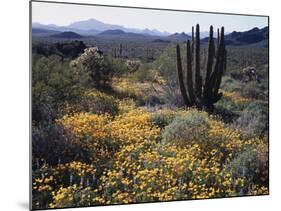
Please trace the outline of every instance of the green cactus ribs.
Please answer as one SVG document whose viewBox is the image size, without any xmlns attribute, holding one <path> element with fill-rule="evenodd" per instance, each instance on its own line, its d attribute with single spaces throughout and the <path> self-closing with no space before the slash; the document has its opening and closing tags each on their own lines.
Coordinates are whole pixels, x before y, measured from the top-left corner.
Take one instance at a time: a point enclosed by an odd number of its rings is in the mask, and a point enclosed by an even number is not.
<svg viewBox="0 0 281 211">
<path fill-rule="evenodd" d="M 221 99 L 222 94 L 219 90 L 221 82 L 222 77 L 226 70 L 226 50 L 224 40 L 224 27 L 221 27 L 221 30 L 218 29 L 217 41 L 217 45 L 216 47 L 213 35 L 213 26 L 210 26 L 209 39 L 208 43 L 206 67 L 205 75 L 203 84 L 203 80 L 202 73 L 200 66 L 200 27 L 197 23 L 195 31 L 195 38 L 194 35 L 194 29 L 192 26 L 192 37 L 191 41 L 187 39 L 186 50 L 186 73 L 184 73 L 182 65 L 180 47 L 178 43 L 176 47 L 177 67 L 177 73 L 180 90 L 186 107 L 196 107 L 200 109 L 204 109 L 208 111 L 213 111 L 214 105 L 217 101 Z"/>
</svg>

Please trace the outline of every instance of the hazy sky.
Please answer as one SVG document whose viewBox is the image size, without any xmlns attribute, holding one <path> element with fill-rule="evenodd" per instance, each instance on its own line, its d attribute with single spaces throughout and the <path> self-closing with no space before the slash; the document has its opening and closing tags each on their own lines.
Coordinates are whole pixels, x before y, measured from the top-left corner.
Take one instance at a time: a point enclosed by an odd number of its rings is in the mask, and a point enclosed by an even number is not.
<svg viewBox="0 0 281 211">
<path fill-rule="evenodd" d="M 228 32 L 237 31 L 244 31 L 256 27 L 263 27 L 268 25 L 268 21 L 267 17 L 217 14 L 192 12 L 187 12 L 152 10 L 125 8 L 108 7 L 84 5 L 77 5 L 69 4 L 33 2 L 32 5 L 32 22 L 39 22 L 43 24 L 55 24 L 61 26 L 65 26 L 76 21 L 85 20 L 92 18 L 96 19 L 105 23 L 121 25 L 126 27 L 144 29 L 144 28 L 155 29 L 162 31 L 175 32 L 190 32 L 193 25 L 200 23 L 200 31 L 207 31 L 212 24 L 215 28 L 225 26 L 225 30 Z"/>
</svg>

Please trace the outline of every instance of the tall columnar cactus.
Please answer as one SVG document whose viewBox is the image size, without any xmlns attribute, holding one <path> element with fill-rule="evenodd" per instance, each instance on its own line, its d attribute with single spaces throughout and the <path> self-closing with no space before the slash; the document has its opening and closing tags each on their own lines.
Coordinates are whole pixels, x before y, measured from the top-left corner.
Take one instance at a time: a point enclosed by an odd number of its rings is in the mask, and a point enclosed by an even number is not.
<svg viewBox="0 0 281 211">
<path fill-rule="evenodd" d="M 178 45 L 176 46 L 177 60 L 177 70 L 179 71 L 177 71 L 179 82 L 180 91 L 181 91 L 185 105 L 188 106 L 192 105 L 191 104 L 188 98 L 186 90 L 184 83 L 183 76 L 182 66 L 181 59 L 180 50 L 180 46 Z"/>
<path fill-rule="evenodd" d="M 186 47 L 186 80 L 183 79 L 184 75 L 182 66 L 181 61 L 180 48 L 178 44 L 176 48 L 177 62 L 177 72 L 180 89 L 184 102 L 187 107 L 194 106 L 212 111 L 216 102 L 222 97 L 222 93 L 219 92 L 219 88 L 221 83 L 222 76 L 225 71 L 226 67 L 226 52 L 224 40 L 224 27 L 222 27 L 220 33 L 218 29 L 218 35 L 217 48 L 215 45 L 213 34 L 213 28 L 214 27 L 210 26 L 210 31 L 207 54 L 206 71 L 204 82 L 202 78 L 200 64 L 200 37 L 199 26 L 197 23 L 194 39 L 194 31 L 192 26 L 192 44 L 188 39 Z"/>
<path fill-rule="evenodd" d="M 122 57 L 123 48 L 121 43 L 120 45 L 119 50 L 119 56 Z"/>
</svg>

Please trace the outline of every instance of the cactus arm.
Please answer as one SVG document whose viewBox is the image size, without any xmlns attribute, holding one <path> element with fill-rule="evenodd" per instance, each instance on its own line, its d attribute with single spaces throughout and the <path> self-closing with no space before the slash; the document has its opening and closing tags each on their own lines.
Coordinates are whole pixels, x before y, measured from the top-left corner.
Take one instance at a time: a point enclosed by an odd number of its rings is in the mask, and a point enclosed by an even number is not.
<svg viewBox="0 0 281 211">
<path fill-rule="evenodd" d="M 224 36 L 224 27 L 222 27 L 221 30 L 220 43 L 218 55 L 219 59 L 218 68 L 216 79 L 214 86 L 214 95 L 217 95 L 218 93 L 221 82 L 222 76 L 224 72 L 224 70 L 225 64 L 224 66 L 225 60 L 225 55 L 226 49 L 225 51 Z"/>
<path fill-rule="evenodd" d="M 194 62 L 195 68 L 194 66 L 195 74 L 195 87 L 196 95 L 199 100 L 201 99 L 202 91 L 202 78 L 200 72 L 200 39 L 199 24 L 196 25 L 195 42 L 195 53 Z"/>
<path fill-rule="evenodd" d="M 209 42 L 208 45 L 208 56 L 207 61 L 206 74 L 204 88 L 203 94 L 205 98 L 206 97 L 208 96 L 209 86 L 210 77 L 212 72 L 213 64 L 215 53 L 215 49 L 213 35 L 213 26 L 210 26 Z"/>
<path fill-rule="evenodd" d="M 221 60 L 222 60 L 221 56 L 223 55 L 222 52 L 224 43 L 223 43 L 220 41 L 225 39 L 223 38 L 225 37 L 221 36 L 220 37 L 219 44 L 220 42 L 216 55 L 217 53 L 216 60 L 213 72 L 212 72 L 209 82 L 210 80 L 209 85 L 210 85 L 209 88 L 210 92 L 213 94 L 215 93 L 215 89 L 217 81 L 218 76 L 219 76 Z M 224 31 L 223 30 L 223 26 L 222 29 L 221 33 L 223 36 Z"/>
<path fill-rule="evenodd" d="M 194 28 L 192 25 L 192 37 L 191 50 L 192 55 L 194 55 Z M 193 58 L 192 57 L 192 59 L 193 59 Z"/>
<path fill-rule="evenodd" d="M 217 50 L 219 48 L 220 36 L 220 32 L 218 27 L 217 32 Z"/>
<path fill-rule="evenodd" d="M 122 52 L 123 48 L 122 50 L 122 44 L 120 44 L 119 53 L 120 57 L 122 57 Z"/>
<path fill-rule="evenodd" d="M 193 105 L 195 103 L 195 99 L 193 87 L 193 83 L 192 68 L 192 56 L 190 42 L 191 41 L 187 40 L 186 51 L 186 74 L 187 80 L 186 78 L 188 92 L 191 105 Z"/>
<path fill-rule="evenodd" d="M 176 49 L 177 65 L 177 70 L 178 80 L 180 88 L 181 93 L 185 104 L 187 107 L 191 105 L 188 98 L 184 83 L 183 77 L 182 64 L 180 52 L 180 48 L 178 44 L 177 43 Z"/>
</svg>

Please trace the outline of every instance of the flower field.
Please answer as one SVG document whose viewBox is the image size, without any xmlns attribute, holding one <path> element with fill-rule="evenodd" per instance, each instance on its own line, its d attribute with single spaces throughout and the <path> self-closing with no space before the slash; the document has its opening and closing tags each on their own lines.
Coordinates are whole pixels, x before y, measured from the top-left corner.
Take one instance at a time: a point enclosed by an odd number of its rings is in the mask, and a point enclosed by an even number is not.
<svg viewBox="0 0 281 211">
<path fill-rule="evenodd" d="M 124 100 L 118 104 L 124 108 L 118 115 L 114 116 L 107 114 L 94 114 L 83 112 L 66 115 L 56 121 L 57 124 L 62 125 L 76 146 L 88 152 L 89 162 L 85 163 L 78 160 L 67 163 L 50 166 L 41 161 L 39 177 L 33 179 L 33 191 L 38 198 L 37 207 L 45 196 L 52 198 L 46 201 L 49 208 L 111 204 L 118 204 L 139 202 L 180 200 L 263 194 L 268 194 L 268 188 L 266 184 L 268 179 L 267 160 L 267 140 L 260 138 L 243 139 L 239 130 L 235 130 L 228 127 L 216 117 L 195 109 L 183 110 L 174 110 L 168 109 L 158 110 L 156 115 L 175 120 L 179 117 L 184 118 L 203 118 L 205 127 L 192 128 L 192 136 L 183 136 L 175 134 L 165 136 L 168 126 L 161 128 L 152 120 L 155 114 L 143 109 L 135 107 L 132 102 Z M 253 153 L 254 156 L 237 161 L 242 153 Z M 259 163 L 253 164 L 257 158 Z M 240 162 L 237 167 L 235 162 Z M 251 173 L 251 177 L 246 176 Z"/>
</svg>

